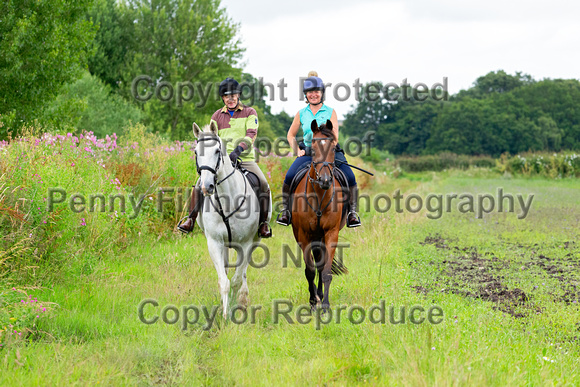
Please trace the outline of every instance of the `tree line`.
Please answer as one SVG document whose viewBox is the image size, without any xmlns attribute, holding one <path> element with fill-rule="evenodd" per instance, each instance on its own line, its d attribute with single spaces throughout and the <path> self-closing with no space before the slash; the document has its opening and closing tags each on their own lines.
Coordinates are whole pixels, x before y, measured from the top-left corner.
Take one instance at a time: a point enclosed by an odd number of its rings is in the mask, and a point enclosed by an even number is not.
<svg viewBox="0 0 580 387">
<path fill-rule="evenodd" d="M 244 51 L 238 39 L 239 26 L 230 19 L 218 0 L 81 0 L 74 2 L 63 2 L 59 0 L 6 0 L 0 7 L 2 19 L 0 26 L 0 139 L 17 135 L 21 128 L 31 125 L 49 130 L 66 131 L 89 130 L 100 136 L 114 132 L 120 133 L 129 122 L 142 122 L 151 130 L 173 139 L 187 139 L 190 135 L 192 122 L 207 123 L 214 111 L 224 105 L 214 91 L 203 105 L 188 103 L 180 105 L 166 98 L 169 88 L 159 88 L 160 84 L 175 85 L 185 82 L 208 85 L 229 77 L 249 81 L 255 81 L 251 74 L 244 74 L 239 62 Z M 288 129 L 291 119 L 285 115 L 274 115 L 264 101 L 265 90 L 261 91 L 262 98 L 254 102 L 261 120 L 261 135 L 273 136 Z M 141 84 L 142 91 L 157 93 L 156 97 L 144 102 L 135 98 L 133 81 L 142 74 L 154 81 L 150 84 Z"/>
<path fill-rule="evenodd" d="M 535 80 L 529 75 L 518 73 L 512 75 L 500 70 L 479 77 L 470 88 L 448 97 L 448 101 L 435 101 L 431 99 L 421 102 L 413 99 L 392 101 L 381 99 L 376 101 L 363 97 L 359 103 L 345 118 L 341 131 L 352 137 L 370 130 L 377 132 L 375 146 L 396 155 L 424 155 L 448 152 L 459 154 L 498 156 L 505 152 L 512 154 L 528 151 L 580 150 L 580 81 L 573 79 L 551 79 Z"/>
<path fill-rule="evenodd" d="M 203 103 L 176 103 L 176 94 L 183 81 L 205 86 L 230 76 L 257 86 L 256 79 L 241 68 L 240 60 L 244 50 L 239 40 L 239 25 L 233 22 L 217 0 L 82 0 L 71 2 L 56 0 L 5 0 L 0 7 L 0 140 L 17 135 L 20 129 L 29 125 L 55 131 L 92 131 L 99 136 L 121 131 L 130 122 L 142 122 L 151 130 L 172 139 L 191 139 L 191 122 L 206 123 L 213 112 L 223 104 L 215 92 Z M 538 81 L 523 73 L 511 75 L 500 70 L 479 77 L 470 88 L 448 97 L 446 101 L 418 100 L 411 98 L 394 101 L 364 97 L 345 119 L 340 131 L 349 136 L 359 136 L 370 130 L 376 131 L 376 148 L 396 154 L 419 155 L 447 152 L 462 154 L 497 156 L 505 152 L 513 154 L 526 151 L 580 149 L 580 84 L 577 80 L 547 79 Z M 285 135 L 293 119 L 287 113 L 273 114 L 265 101 L 266 91 L 262 86 L 257 98 L 248 101 L 256 108 L 260 121 L 260 135 L 272 138 Z M 145 74 L 152 82 L 138 84 L 137 92 L 156 96 L 146 101 L 135 98 L 135 79 Z"/>
</svg>

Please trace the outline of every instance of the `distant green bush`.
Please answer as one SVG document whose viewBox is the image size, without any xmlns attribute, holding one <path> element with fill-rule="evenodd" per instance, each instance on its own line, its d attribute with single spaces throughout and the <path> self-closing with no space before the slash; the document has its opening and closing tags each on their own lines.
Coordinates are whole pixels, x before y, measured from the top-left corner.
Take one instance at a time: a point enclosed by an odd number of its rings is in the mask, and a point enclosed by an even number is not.
<svg viewBox="0 0 580 387">
<path fill-rule="evenodd" d="M 48 104 L 39 120 L 41 124 L 52 130 L 58 130 L 64 133 L 68 131 L 79 134 L 83 131 L 91 132 L 98 137 L 115 134 L 119 135 L 123 133 L 123 128 L 131 123 L 136 123 L 141 121 L 143 113 L 139 108 L 129 103 L 117 94 L 112 92 L 110 86 L 103 83 L 100 79 L 85 72 L 83 77 L 65 86 L 55 100 Z"/>
<path fill-rule="evenodd" d="M 530 176 L 538 175 L 552 178 L 575 177 L 580 177 L 580 155 L 575 153 L 566 152 L 564 153 L 526 153 L 511 157 L 506 154 L 502 155 L 497 161 L 496 167 L 499 172 L 525 175 Z"/>
<path fill-rule="evenodd" d="M 396 159 L 396 163 L 403 171 L 410 172 L 433 171 L 441 171 L 454 168 L 457 169 L 467 169 L 471 167 L 492 168 L 496 166 L 496 162 L 494 158 L 487 156 L 477 156 L 459 155 L 447 152 L 436 155 L 417 156 L 407 157 L 399 157 Z"/>
</svg>

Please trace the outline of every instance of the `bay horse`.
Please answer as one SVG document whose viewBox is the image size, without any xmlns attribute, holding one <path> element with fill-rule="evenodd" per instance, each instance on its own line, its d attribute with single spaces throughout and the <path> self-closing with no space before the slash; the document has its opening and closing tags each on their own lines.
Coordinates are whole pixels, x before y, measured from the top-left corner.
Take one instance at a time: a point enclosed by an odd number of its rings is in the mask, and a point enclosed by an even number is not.
<svg viewBox="0 0 580 387">
<path fill-rule="evenodd" d="M 336 139 L 332 130 L 333 126 L 329 120 L 318 128 L 316 120 L 312 120 L 311 127 L 313 133 L 312 144 L 312 161 L 308 170 L 295 189 L 292 200 L 292 225 L 295 238 L 303 252 L 303 257 L 305 264 L 305 275 L 308 282 L 311 310 L 314 311 L 321 301 L 323 312 L 330 308 L 329 291 L 333 273 L 337 275 L 349 272 L 340 260 L 334 260 L 335 251 L 337 246 L 339 232 L 346 224 L 346 192 L 341 187 L 335 176 L 336 167 L 334 161 Z M 315 284 L 316 271 L 318 274 L 318 288 Z"/>
<path fill-rule="evenodd" d="M 238 169 L 234 168 L 226 152 L 226 147 L 218 135 L 218 129 L 214 121 L 201 130 L 195 122 L 193 126 L 193 132 L 198 141 L 195 151 L 197 169 L 205 202 L 202 206 L 196 221 L 207 238 L 208 250 L 218 275 L 218 285 L 222 300 L 223 316 L 227 320 L 230 285 L 230 281 L 227 276 L 226 267 L 231 264 L 228 260 L 229 247 L 236 249 L 235 273 L 231 280 L 233 293 L 237 293 L 237 302 L 242 308 L 246 308 L 249 303 L 249 293 L 247 282 L 246 273 L 252 251 L 261 238 L 257 232 L 260 212 L 258 199 L 246 178 Z"/>
</svg>

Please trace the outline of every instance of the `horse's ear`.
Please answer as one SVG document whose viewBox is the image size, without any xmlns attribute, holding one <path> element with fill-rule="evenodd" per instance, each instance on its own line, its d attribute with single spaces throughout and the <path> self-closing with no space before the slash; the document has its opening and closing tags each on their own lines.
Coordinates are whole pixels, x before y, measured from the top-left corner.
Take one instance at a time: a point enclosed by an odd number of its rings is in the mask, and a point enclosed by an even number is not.
<svg viewBox="0 0 580 387">
<path fill-rule="evenodd" d="M 210 123 L 210 129 L 211 133 L 217 136 L 218 134 L 218 128 L 216 122 L 212 120 Z"/>
<path fill-rule="evenodd" d="M 311 129 L 313 133 L 317 132 L 319 128 L 316 120 L 313 120 L 311 123 Z"/>
<path fill-rule="evenodd" d="M 333 128 L 333 126 L 331 121 L 329 120 L 327 120 L 326 124 L 326 128 L 330 129 L 331 131 Z"/>
<path fill-rule="evenodd" d="M 198 138 L 199 138 L 199 136 L 201 132 L 201 131 L 198 125 L 194 122 L 193 125 L 193 132 L 195 137 Z"/>
</svg>

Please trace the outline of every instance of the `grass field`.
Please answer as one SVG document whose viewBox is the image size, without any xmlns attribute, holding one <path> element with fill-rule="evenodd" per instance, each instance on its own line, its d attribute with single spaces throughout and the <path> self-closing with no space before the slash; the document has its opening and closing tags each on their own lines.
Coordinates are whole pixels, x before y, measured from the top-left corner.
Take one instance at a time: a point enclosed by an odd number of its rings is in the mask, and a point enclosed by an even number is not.
<svg viewBox="0 0 580 387">
<path fill-rule="evenodd" d="M 491 212 L 476 220 L 474 213 L 461 213 L 456 207 L 436 220 L 428 219 L 426 210 L 416 213 L 393 211 L 363 213 L 363 228 L 341 231 L 340 241 L 350 246 L 344 249 L 344 262 L 351 273 L 333 279 L 331 290 L 331 307 L 360 305 L 366 310 L 384 300 L 387 310 L 385 323 L 371 323 L 367 315 L 362 323 L 350 322 L 345 311 L 340 322 L 293 324 L 281 317 L 277 323 L 273 315 L 274 299 L 293 303 L 292 319 L 298 306 L 309 302 L 303 267 L 283 263 L 282 244 L 295 245 L 291 229 L 275 226 L 273 239 L 262 241 L 269 247 L 269 262 L 264 268 L 248 268 L 251 305 L 263 307 L 255 313 L 255 321 L 238 324 L 217 317 L 209 330 L 203 317 L 183 331 L 180 320 L 172 325 L 159 321 L 148 326 L 138 319 L 138 304 L 149 297 L 155 299 L 160 307 L 146 306 L 147 319 L 160 314 L 162 307 L 192 305 L 197 307 L 219 305 L 216 274 L 208 254 L 204 237 L 197 231 L 192 236 L 163 238 L 144 237 L 128 245 L 121 253 L 105 254 L 91 264 L 91 270 L 78 270 L 79 274 L 38 289 L 19 289 L 40 300 L 48 315 L 38 320 L 37 333 L 0 351 L 0 385 L 94 385 L 349 385 L 354 384 L 415 386 L 428 385 L 579 385 L 580 289 L 580 247 L 577 243 L 580 218 L 579 180 L 507 179 L 454 171 L 419 175 L 375 186 L 370 196 L 383 192 L 391 196 L 397 187 L 406 194 L 486 193 L 495 195 L 499 186 L 507 193 L 535 196 L 527 218 L 518 220 L 517 213 Z M 440 324 L 410 322 L 409 313 L 411 306 L 440 307 L 444 315 Z M 405 307 L 405 323 L 390 323 L 389 307 L 393 305 L 397 321 L 401 307 Z M 265 259 L 264 252 L 257 252 L 255 262 Z M 362 316 L 356 312 L 351 315 L 353 321 Z"/>
</svg>

